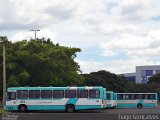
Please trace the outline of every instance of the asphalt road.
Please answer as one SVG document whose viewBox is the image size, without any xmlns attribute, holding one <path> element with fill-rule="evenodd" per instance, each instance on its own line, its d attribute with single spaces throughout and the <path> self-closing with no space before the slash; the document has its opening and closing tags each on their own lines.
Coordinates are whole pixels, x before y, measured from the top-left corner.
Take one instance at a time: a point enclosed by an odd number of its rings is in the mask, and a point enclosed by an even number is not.
<svg viewBox="0 0 160 120">
<path fill-rule="evenodd" d="M 155 108 L 154 108 L 132 109 L 115 109 L 97 110 L 90 110 L 78 111 L 75 113 L 66 113 L 63 111 L 31 111 L 26 113 L 12 112 L 7 113 L 2 115 L 2 117 L 0 117 L 3 120 L 133 120 L 131 119 L 136 120 L 160 120 L 160 106 L 159 106 Z"/>
</svg>

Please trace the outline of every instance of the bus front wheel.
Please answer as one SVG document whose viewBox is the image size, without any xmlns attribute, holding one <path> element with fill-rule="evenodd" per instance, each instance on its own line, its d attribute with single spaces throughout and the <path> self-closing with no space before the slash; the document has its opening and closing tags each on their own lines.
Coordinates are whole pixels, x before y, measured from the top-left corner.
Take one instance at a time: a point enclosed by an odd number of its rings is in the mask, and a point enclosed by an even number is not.
<svg viewBox="0 0 160 120">
<path fill-rule="evenodd" d="M 18 108 L 19 111 L 22 112 L 26 112 L 27 110 L 27 106 L 25 105 L 19 105 Z"/>
<path fill-rule="evenodd" d="M 143 105 L 142 104 L 138 104 L 137 107 L 138 109 L 142 109 Z"/>
<path fill-rule="evenodd" d="M 75 106 L 71 104 L 70 104 L 66 106 L 66 112 L 71 113 L 75 112 Z"/>
</svg>

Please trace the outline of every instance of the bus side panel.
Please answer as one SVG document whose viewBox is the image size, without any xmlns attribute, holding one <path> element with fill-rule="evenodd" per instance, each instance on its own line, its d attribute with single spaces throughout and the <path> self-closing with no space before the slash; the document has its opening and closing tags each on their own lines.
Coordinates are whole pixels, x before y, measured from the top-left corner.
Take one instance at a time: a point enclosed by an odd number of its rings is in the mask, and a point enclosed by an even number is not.
<svg viewBox="0 0 160 120">
<path fill-rule="evenodd" d="M 137 106 L 137 104 L 133 104 L 121 103 L 123 104 L 120 103 L 118 104 L 117 104 L 116 108 L 136 108 Z"/>
<path fill-rule="evenodd" d="M 117 104 L 116 108 L 136 108 L 139 100 L 117 100 Z"/>
<path fill-rule="evenodd" d="M 22 104 L 26 105 L 28 110 L 64 110 L 65 108 L 65 106 L 68 100 L 69 102 L 69 99 L 67 98 L 63 98 L 61 99 L 37 99 L 39 100 L 34 99 L 30 100 L 26 99 L 22 100 L 15 100 L 7 101 L 6 104 L 6 110 L 11 110 L 11 105 L 13 108 L 13 110 L 18 110 L 18 106 L 21 104 Z"/>
<path fill-rule="evenodd" d="M 91 99 L 85 98 L 80 98 L 82 99 L 78 99 L 77 102 L 75 106 L 76 110 L 80 109 L 78 110 L 83 109 L 94 109 L 103 108 L 102 99 L 98 98 L 93 99 L 89 98 Z"/>
<path fill-rule="evenodd" d="M 142 107 L 156 107 L 157 105 L 157 100 L 144 100 L 142 105 L 144 106 Z"/>
<path fill-rule="evenodd" d="M 63 105 L 30 105 L 32 106 L 27 106 L 28 110 L 65 110 L 65 106 Z"/>
<path fill-rule="evenodd" d="M 77 110 L 86 110 L 89 109 L 87 110 L 92 109 L 101 109 L 102 108 L 101 105 L 78 105 L 74 108 Z"/>
<path fill-rule="evenodd" d="M 157 100 L 147 100 L 142 99 L 138 100 L 117 100 L 117 107 L 115 108 L 136 108 L 137 106 L 137 104 L 142 104 L 143 107 L 156 107 L 157 103 L 156 105 Z"/>
<path fill-rule="evenodd" d="M 14 110 L 18 110 L 18 106 L 14 105 L 7 105 L 6 107 L 5 105 L 5 110 L 10 111 Z"/>
</svg>

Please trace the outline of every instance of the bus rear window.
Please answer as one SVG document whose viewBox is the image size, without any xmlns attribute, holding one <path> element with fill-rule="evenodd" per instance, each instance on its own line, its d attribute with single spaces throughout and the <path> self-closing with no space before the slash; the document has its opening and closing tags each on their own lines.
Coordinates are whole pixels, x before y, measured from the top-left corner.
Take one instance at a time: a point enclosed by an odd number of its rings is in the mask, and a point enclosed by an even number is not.
<svg viewBox="0 0 160 120">
<path fill-rule="evenodd" d="M 106 97 L 107 95 L 107 100 L 110 100 L 111 99 L 111 95 L 112 94 L 108 93 L 107 93 Z"/>
</svg>

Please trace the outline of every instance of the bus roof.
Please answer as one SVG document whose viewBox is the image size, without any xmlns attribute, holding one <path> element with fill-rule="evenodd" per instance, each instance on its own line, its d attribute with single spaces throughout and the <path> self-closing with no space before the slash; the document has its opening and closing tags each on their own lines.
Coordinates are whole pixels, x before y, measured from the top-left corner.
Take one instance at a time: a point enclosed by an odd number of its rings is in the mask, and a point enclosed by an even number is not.
<svg viewBox="0 0 160 120">
<path fill-rule="evenodd" d="M 118 94 L 158 94 L 156 93 L 115 93 Z"/>
<path fill-rule="evenodd" d="M 79 89 L 103 89 L 103 87 L 101 86 L 88 86 L 78 87 L 74 86 L 60 87 L 55 87 L 49 86 L 51 87 L 10 87 L 6 90 L 52 90 L 52 89 L 56 90 L 60 90 L 73 89 L 73 90 L 76 89 L 74 90 Z"/>
<path fill-rule="evenodd" d="M 112 91 L 105 91 L 108 93 L 115 93 Z"/>
</svg>

